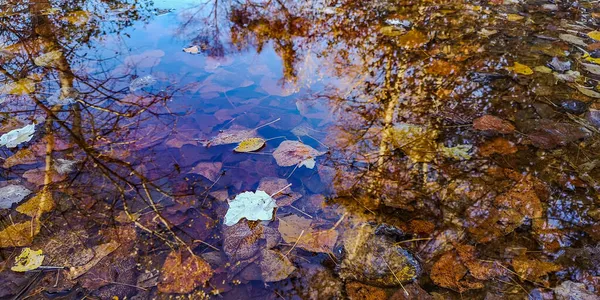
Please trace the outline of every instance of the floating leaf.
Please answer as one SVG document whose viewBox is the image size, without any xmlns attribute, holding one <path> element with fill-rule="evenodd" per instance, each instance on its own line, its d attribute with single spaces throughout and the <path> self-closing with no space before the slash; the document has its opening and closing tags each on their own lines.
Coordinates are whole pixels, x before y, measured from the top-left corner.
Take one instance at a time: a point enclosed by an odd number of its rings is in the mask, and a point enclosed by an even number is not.
<svg viewBox="0 0 600 300">
<path fill-rule="evenodd" d="M 600 98 L 600 93 L 582 86 L 577 86 L 577 90 L 581 93 L 587 96 L 594 98 Z"/>
<path fill-rule="evenodd" d="M 274 250 L 263 249 L 261 252 L 261 260 L 259 266 L 260 266 L 263 279 L 264 282 L 274 282 L 283 280 L 287 278 L 296 269 L 289 259 L 278 251 Z"/>
<path fill-rule="evenodd" d="M 55 203 L 53 199 L 52 192 L 46 189 L 44 189 L 33 197 L 17 207 L 16 210 L 21 213 L 22 213 L 31 217 L 38 217 L 42 214 L 53 210 L 55 206 Z"/>
<path fill-rule="evenodd" d="M 64 17 L 60 19 L 64 21 L 72 24 L 77 26 L 81 26 L 87 24 L 91 18 L 91 14 L 89 12 L 81 10 L 82 11 L 76 11 L 67 13 Z"/>
<path fill-rule="evenodd" d="M 183 51 L 187 53 L 194 54 L 198 54 L 200 52 L 200 48 L 197 46 L 190 46 L 192 47 L 184 48 L 183 47 Z"/>
<path fill-rule="evenodd" d="M 305 166 L 308 168 L 314 168 L 315 162 L 314 158 L 319 156 L 325 154 L 325 152 L 321 152 L 313 148 L 298 141 L 283 141 L 273 153 L 276 163 L 280 166 L 285 167 L 298 165 L 299 166 Z"/>
<path fill-rule="evenodd" d="M 588 33 L 587 32 L 587 36 L 595 40 L 600 41 L 600 31 L 592 31 Z"/>
<path fill-rule="evenodd" d="M 514 125 L 509 122 L 495 116 L 489 115 L 485 115 L 479 118 L 478 118 L 473 121 L 473 125 L 474 129 L 478 130 L 487 131 L 493 131 L 505 134 L 512 133 L 515 129 Z"/>
<path fill-rule="evenodd" d="M 107 243 L 96 246 L 93 249 L 94 256 L 88 261 L 82 265 L 70 267 L 68 275 L 68 279 L 72 280 L 76 279 L 84 274 L 90 270 L 104 258 L 117 249 L 121 244 L 115 241 L 112 241 Z"/>
<path fill-rule="evenodd" d="M 7 186 L 0 188 L 0 209 L 4 209 L 11 208 L 12 204 L 17 203 L 23 200 L 27 196 L 32 192 L 23 186 L 19 185 L 7 185 Z"/>
<path fill-rule="evenodd" d="M 520 15 L 516 14 L 508 14 L 507 16 L 507 20 L 510 21 L 518 21 L 524 19 L 524 17 Z"/>
<path fill-rule="evenodd" d="M 16 82 L 12 82 L 4 85 L 0 88 L 0 94 L 21 95 L 26 95 L 35 92 L 35 82 L 28 78 L 23 78 Z"/>
<path fill-rule="evenodd" d="M 31 140 L 35 131 L 35 124 L 31 124 L 19 129 L 15 129 L 7 133 L 0 136 L 0 147 L 5 146 L 9 148 L 13 148 L 17 146 L 22 143 L 27 142 Z"/>
<path fill-rule="evenodd" d="M 460 145 L 453 147 L 446 147 L 442 145 L 441 144 L 440 149 L 440 150 L 443 156 L 445 157 L 454 159 L 459 160 L 467 160 L 471 158 L 471 155 L 468 154 L 468 151 L 470 151 L 472 147 L 472 145 Z"/>
<path fill-rule="evenodd" d="M 147 76 L 140 77 L 133 80 L 130 84 L 129 88 L 131 92 L 133 92 L 144 88 L 155 84 L 158 81 L 151 75 L 145 75 Z"/>
<path fill-rule="evenodd" d="M 319 230 L 312 228 L 311 224 L 311 220 L 294 215 L 291 215 L 279 218 L 279 225 L 278 229 L 284 241 L 291 244 L 295 244 L 299 247 L 312 252 L 323 252 L 325 253 L 332 252 L 338 237 L 338 233 L 335 229 Z"/>
<path fill-rule="evenodd" d="M 225 216 L 224 225 L 231 226 L 239 222 L 243 218 L 254 221 L 259 220 L 271 220 L 273 217 L 273 210 L 277 205 L 274 199 L 269 195 L 263 191 L 258 190 L 255 192 L 245 192 L 236 196 L 235 199 L 229 202 L 229 208 Z"/>
<path fill-rule="evenodd" d="M 221 132 L 216 136 L 203 144 L 206 146 L 213 146 L 229 144 L 236 143 L 240 143 L 247 139 L 253 138 L 257 136 L 256 130 L 252 129 L 232 129 L 226 130 Z"/>
<path fill-rule="evenodd" d="M 43 253 L 41 249 L 36 251 L 32 250 L 28 247 L 23 249 L 20 255 L 15 258 L 15 265 L 11 269 L 12 271 L 19 272 L 24 272 L 34 270 L 41 266 L 43 261 L 45 257 L 42 253 Z"/>
<path fill-rule="evenodd" d="M 526 75 L 530 75 L 534 73 L 532 69 L 526 65 L 522 64 L 518 62 L 515 62 L 513 67 L 507 67 L 506 69 L 510 71 L 512 71 L 518 74 Z"/>
<path fill-rule="evenodd" d="M 407 31 L 403 28 L 399 28 L 395 26 L 384 26 L 380 28 L 379 32 L 384 35 L 387 36 L 393 37 L 402 35 Z"/>
<path fill-rule="evenodd" d="M 584 47 L 587 47 L 587 45 L 584 41 L 584 40 L 574 35 L 568 34 L 560 34 L 559 37 L 560 39 L 569 43 Z"/>
<path fill-rule="evenodd" d="M 62 51 L 56 50 L 44 54 L 40 56 L 35 58 L 34 61 L 35 65 L 42 67 L 50 66 L 58 61 L 62 55 Z"/>
<path fill-rule="evenodd" d="M 197 288 L 204 285 L 213 275 L 213 271 L 208 263 L 198 256 L 192 255 L 183 260 L 181 251 L 172 251 L 168 256 L 163 265 L 161 272 L 160 281 L 158 285 L 158 290 L 163 293 L 171 293 L 186 294 L 191 292 Z"/>
<path fill-rule="evenodd" d="M 264 146 L 266 141 L 264 139 L 260 138 L 250 138 L 244 140 L 238 144 L 236 148 L 234 148 L 235 153 L 236 152 L 240 152 L 244 153 L 256 151 L 263 147 Z"/>
</svg>

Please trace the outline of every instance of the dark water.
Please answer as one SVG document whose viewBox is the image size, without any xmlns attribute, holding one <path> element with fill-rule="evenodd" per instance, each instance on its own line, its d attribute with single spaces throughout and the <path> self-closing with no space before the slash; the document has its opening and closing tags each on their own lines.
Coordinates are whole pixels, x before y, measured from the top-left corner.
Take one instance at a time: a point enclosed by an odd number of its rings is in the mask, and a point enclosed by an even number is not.
<svg viewBox="0 0 600 300">
<path fill-rule="evenodd" d="M 204 299 L 596 299 L 600 288 L 598 131 L 600 127 L 600 5 L 594 1 L 278 1 L 110 1 L 74 0 L 66 1 L 0 1 L 0 155 L 3 163 L 0 174 L 0 299 Z M 254 208 L 242 207 L 240 219 L 224 225 L 239 199 L 245 206 L 253 200 L 236 196 L 249 191 L 265 191 L 278 206 L 257 221 L 247 221 Z M 10 270 L 24 247 L 42 251 L 45 259 L 25 273 Z M 241 153 L 234 150 L 239 142 L 261 137 L 255 151 Z"/>
</svg>

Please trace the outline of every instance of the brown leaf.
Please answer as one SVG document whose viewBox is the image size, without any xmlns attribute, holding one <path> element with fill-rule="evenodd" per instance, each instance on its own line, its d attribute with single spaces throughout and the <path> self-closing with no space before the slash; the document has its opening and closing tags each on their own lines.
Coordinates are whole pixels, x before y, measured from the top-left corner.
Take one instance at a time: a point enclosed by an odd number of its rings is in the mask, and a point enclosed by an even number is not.
<svg viewBox="0 0 600 300">
<path fill-rule="evenodd" d="M 440 257 L 438 261 L 435 262 L 432 268 L 430 276 L 434 283 L 440 286 L 454 290 L 461 293 L 471 289 L 479 289 L 484 287 L 483 283 L 471 281 L 464 278 L 467 274 L 468 270 L 460 261 L 457 254 L 453 251 L 449 251 Z"/>
<path fill-rule="evenodd" d="M 544 283 L 547 285 L 547 281 L 541 278 L 545 276 L 549 273 L 554 272 L 561 270 L 560 266 L 550 262 L 546 262 L 535 259 L 529 259 L 525 257 L 519 257 L 512 260 L 512 265 L 515 271 L 521 278 L 535 282 Z"/>
<path fill-rule="evenodd" d="M 377 287 L 367 285 L 357 282 L 350 282 L 346 284 L 346 290 L 348 297 L 348 299 L 353 300 L 373 300 L 386 299 L 387 297 L 385 290 Z"/>
<path fill-rule="evenodd" d="M 493 261 L 495 262 L 481 261 L 475 257 L 475 247 L 468 245 L 455 245 L 456 250 L 460 259 L 463 263 L 468 269 L 470 274 L 475 278 L 481 280 L 488 280 L 492 278 L 506 275 L 506 269 L 502 268 L 499 262 Z"/>
<path fill-rule="evenodd" d="M 204 285 L 213 275 L 213 271 L 208 263 L 198 256 L 192 254 L 183 260 L 181 250 L 177 251 L 172 251 L 168 256 L 162 268 L 161 272 L 160 281 L 158 285 L 158 290 L 163 293 L 173 293 L 186 294 L 191 292 L 197 288 Z"/>
<path fill-rule="evenodd" d="M 501 137 L 496 138 L 487 142 L 479 148 L 479 152 L 482 156 L 486 157 L 491 155 L 496 154 L 506 155 L 516 153 L 518 150 L 514 143 L 506 139 Z"/>
<path fill-rule="evenodd" d="M 254 256 L 262 247 L 266 247 L 268 249 L 272 248 L 278 244 L 280 239 L 279 233 L 273 228 L 264 226 L 257 222 L 250 222 L 244 219 L 232 226 L 223 226 L 223 249 L 225 253 L 231 261 L 235 262 L 248 259 Z"/>
<path fill-rule="evenodd" d="M 399 46 L 411 49 L 412 48 L 417 48 L 422 46 L 429 42 L 429 37 L 423 33 L 417 30 L 413 29 L 401 36 L 397 39 L 397 43 Z"/>
<path fill-rule="evenodd" d="M 53 170 L 49 171 L 46 171 L 44 167 L 40 167 L 42 168 L 32 169 L 27 171 L 22 175 L 28 181 L 39 186 L 47 184 L 59 182 L 65 180 L 66 176 L 59 173 Z M 45 176 L 46 172 L 51 172 L 50 173 L 50 182 L 48 183 L 45 182 Z"/>
<path fill-rule="evenodd" d="M 229 129 L 221 132 L 216 136 L 212 138 L 204 144 L 207 146 L 212 146 L 223 145 L 228 144 L 239 143 L 247 139 L 257 137 L 257 132 L 253 129 Z"/>
<path fill-rule="evenodd" d="M 4 162 L 3 167 L 6 168 L 10 168 L 17 165 L 28 164 L 33 164 L 38 162 L 38 159 L 31 149 L 27 148 L 22 148 L 24 149 L 21 149 L 11 156 L 7 158 Z"/>
<path fill-rule="evenodd" d="M 487 131 L 492 131 L 507 134 L 512 132 L 516 129 L 512 123 L 491 115 L 485 115 L 479 118 L 478 118 L 473 121 L 473 127 L 478 130 Z"/>
<path fill-rule="evenodd" d="M 446 61 L 442 60 L 434 60 L 430 65 L 426 67 L 425 71 L 430 74 L 432 74 L 438 76 L 447 76 L 453 74 L 457 74 L 459 69 L 458 67 Z"/>
<path fill-rule="evenodd" d="M 276 202 L 278 207 L 281 207 L 290 205 L 294 202 L 302 197 L 301 193 L 293 192 L 290 186 L 283 190 L 280 190 L 285 187 L 289 184 L 287 180 L 282 178 L 270 177 L 265 177 L 261 179 L 257 190 L 261 190 L 265 192 L 270 195 L 272 195 L 277 192 L 282 191 L 272 197 L 276 200 Z"/>
<path fill-rule="evenodd" d="M 0 248 L 13 247 L 20 247 L 27 246 L 31 245 L 33 238 L 39 233 L 40 229 L 39 222 L 26 221 L 22 223 L 17 223 L 9 226 L 0 231 Z"/>
<path fill-rule="evenodd" d="M 311 168 L 314 167 L 314 158 L 318 156 L 322 155 L 326 152 L 321 152 L 313 148 L 298 141 L 283 141 L 273 153 L 273 155 L 278 165 L 283 167 L 294 166 L 299 164 L 303 164 L 309 160 L 313 160 L 312 167 L 310 167 L 310 163 L 307 167 Z"/>
<path fill-rule="evenodd" d="M 312 252 L 323 252 L 325 253 L 332 252 L 338 237 L 338 233 L 335 229 L 321 230 L 317 230 L 311 227 L 311 220 L 294 215 L 279 218 L 279 225 L 278 229 L 282 237 L 287 243 L 296 244 L 296 246 Z"/>
<path fill-rule="evenodd" d="M 261 253 L 260 270 L 261 268 L 262 277 L 265 282 L 274 282 L 286 279 L 296 269 L 289 259 L 278 251 L 274 250 L 263 249 Z"/>
<path fill-rule="evenodd" d="M 72 280 L 76 279 L 87 272 L 97 264 L 105 257 L 117 249 L 121 244 L 117 242 L 112 241 L 107 243 L 94 247 L 93 251 L 94 255 L 93 259 L 83 265 L 78 266 L 74 266 L 69 269 L 68 277 Z"/>
<path fill-rule="evenodd" d="M 216 181 L 220 174 L 220 172 L 222 167 L 222 163 L 220 162 L 199 162 L 190 172 L 190 173 L 202 175 L 204 177 L 214 182 Z"/>
</svg>

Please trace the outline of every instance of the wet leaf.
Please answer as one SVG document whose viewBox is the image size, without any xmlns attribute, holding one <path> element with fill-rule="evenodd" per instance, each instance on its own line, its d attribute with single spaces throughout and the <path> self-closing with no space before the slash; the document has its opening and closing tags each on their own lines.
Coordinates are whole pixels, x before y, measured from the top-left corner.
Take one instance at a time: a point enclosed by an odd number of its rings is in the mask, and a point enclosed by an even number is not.
<svg viewBox="0 0 600 300">
<path fill-rule="evenodd" d="M 4 85 L 0 87 L 0 94 L 19 95 L 25 95 L 33 93 L 35 90 L 35 82 L 28 78 L 23 78 L 16 82 L 12 82 Z"/>
<path fill-rule="evenodd" d="M 554 73 L 554 76 L 559 80 L 561 80 L 567 82 L 574 82 L 578 81 L 581 77 L 581 74 L 577 71 L 573 71 L 569 70 L 564 74 L 558 73 Z"/>
<path fill-rule="evenodd" d="M 12 204 L 17 203 L 23 200 L 27 196 L 32 192 L 25 187 L 21 185 L 7 185 L 7 186 L 0 188 L 0 209 L 6 209 L 11 208 Z"/>
<path fill-rule="evenodd" d="M 560 39 L 569 43 L 584 47 L 588 46 L 587 45 L 584 41 L 584 40 L 574 35 L 568 34 L 560 34 L 559 37 Z"/>
<path fill-rule="evenodd" d="M 514 62 L 514 66 L 512 67 L 506 67 L 507 70 L 512 71 L 518 74 L 526 75 L 530 75 L 534 73 L 532 69 L 528 66 L 520 63 L 518 62 Z"/>
<path fill-rule="evenodd" d="M 430 276 L 434 283 L 440 286 L 454 290 L 461 293 L 471 289 L 479 289 L 485 287 L 482 283 L 464 278 L 467 275 L 468 269 L 461 263 L 456 254 L 451 251 L 441 256 L 433 265 Z"/>
<path fill-rule="evenodd" d="M 0 147 L 5 146 L 9 148 L 13 148 L 18 146 L 20 144 L 31 140 L 35 131 L 35 124 L 31 124 L 24 127 L 17 129 L 15 129 L 7 133 L 0 136 Z"/>
<path fill-rule="evenodd" d="M 130 83 L 129 88 L 131 92 L 135 92 L 135 91 L 143 89 L 143 88 L 151 86 L 157 83 L 157 80 L 151 75 L 147 75 L 145 76 L 136 78 Z"/>
<path fill-rule="evenodd" d="M 508 14 L 507 16 L 507 20 L 510 21 L 519 21 L 523 19 L 524 19 L 524 17 L 520 15 L 516 14 Z"/>
<path fill-rule="evenodd" d="M 163 293 L 171 293 L 186 294 L 191 292 L 197 288 L 203 286 L 213 275 L 213 271 L 208 263 L 198 256 L 194 255 L 190 255 L 184 260 L 182 257 L 181 249 L 177 251 L 172 251 L 166 259 L 161 270 L 160 281 L 158 285 L 158 290 Z"/>
<path fill-rule="evenodd" d="M 261 138 L 250 138 L 244 140 L 238 144 L 236 148 L 234 148 L 235 153 L 236 152 L 241 152 L 243 153 L 256 151 L 263 147 L 265 144 L 265 140 Z"/>
<path fill-rule="evenodd" d="M 289 185 L 289 183 L 286 179 L 273 177 L 265 177 L 260 180 L 259 185 L 257 189 L 265 192 L 270 195 L 278 193 L 272 197 L 276 200 L 277 207 L 282 207 L 290 205 L 294 202 L 302 197 L 302 194 L 293 191 Z"/>
<path fill-rule="evenodd" d="M 38 222 L 26 221 L 27 222 L 13 224 L 6 227 L 0 231 L 0 248 L 13 247 L 20 247 L 27 246 L 31 244 L 34 237 L 39 233 L 40 229 Z"/>
<path fill-rule="evenodd" d="M 592 31 L 587 33 L 587 36 L 595 40 L 600 41 L 600 31 Z"/>
<path fill-rule="evenodd" d="M 471 157 L 471 155 L 467 153 L 471 150 L 472 146 L 473 145 L 460 145 L 453 147 L 446 147 L 442 145 L 440 145 L 439 149 L 444 157 L 451 158 L 457 160 L 469 160 Z"/>
<path fill-rule="evenodd" d="M 191 173 L 198 174 L 212 181 L 212 182 L 216 182 L 220 175 L 221 174 L 222 164 L 221 162 L 200 162 L 189 172 Z"/>
<path fill-rule="evenodd" d="M 407 31 L 403 28 L 399 28 L 395 26 L 384 26 L 380 28 L 379 32 L 384 35 L 387 36 L 394 37 L 402 35 Z"/>
<path fill-rule="evenodd" d="M 270 249 L 276 246 L 281 239 L 279 232 L 275 229 L 271 227 L 265 226 L 261 223 L 249 222 L 251 221 L 243 220 L 232 226 L 223 226 L 223 250 L 232 262 L 236 262 L 250 259 L 255 256 L 259 250 L 265 248 Z"/>
<path fill-rule="evenodd" d="M 552 73 L 552 69 L 549 68 L 545 66 L 536 66 L 534 69 L 535 72 L 550 74 Z"/>
<path fill-rule="evenodd" d="M 577 86 L 577 90 L 581 93 L 589 97 L 596 98 L 600 98 L 600 93 L 595 91 L 591 89 L 589 89 L 583 86 Z"/>
<path fill-rule="evenodd" d="M 321 152 L 313 148 L 298 141 L 283 141 L 273 153 L 273 157 L 275 158 L 277 165 L 284 167 L 293 166 L 297 165 L 299 166 L 305 166 L 310 169 L 314 168 L 315 162 L 314 158 L 319 156 L 325 154 L 325 152 Z"/>
<path fill-rule="evenodd" d="M 261 256 L 260 265 L 262 276 L 264 282 L 274 282 L 283 280 L 287 278 L 290 274 L 296 270 L 296 269 L 290 260 L 280 252 L 275 250 L 263 249 L 261 252 Z"/>
<path fill-rule="evenodd" d="M 205 143 L 204 142 L 205 146 L 212 146 L 223 145 L 228 144 L 239 143 L 247 139 L 253 138 L 257 136 L 256 130 L 252 129 L 232 129 L 226 130 L 221 132 L 216 136 L 211 139 Z"/>
<path fill-rule="evenodd" d="M 41 249 L 36 251 L 32 250 L 28 247 L 23 249 L 20 255 L 15 258 L 15 265 L 11 269 L 12 271 L 19 272 L 24 272 L 34 270 L 41 266 L 43 261 L 45 257 L 42 253 L 43 253 Z"/>
<path fill-rule="evenodd" d="M 54 168 L 57 173 L 63 175 L 67 174 L 73 171 L 77 163 L 77 161 L 58 158 L 58 159 L 55 160 L 54 164 Z"/>
<path fill-rule="evenodd" d="M 553 263 L 541 261 L 536 259 L 528 259 L 524 257 L 514 258 L 512 262 L 512 265 L 516 273 L 522 278 L 535 282 L 545 282 L 542 278 L 552 272 L 555 272 L 561 270 L 560 266 Z"/>
<path fill-rule="evenodd" d="M 47 189 L 43 189 L 43 190 L 33 197 L 17 207 L 16 210 L 21 213 L 27 215 L 31 217 L 39 217 L 44 213 L 52 211 L 55 207 L 55 203 L 51 192 Z"/>
<path fill-rule="evenodd" d="M 594 293 L 587 290 L 585 284 L 581 283 L 577 283 L 572 281 L 563 281 L 560 285 L 554 288 L 554 292 L 556 299 L 563 299 L 592 300 L 597 300 L 598 298 L 597 294 Z"/>
<path fill-rule="evenodd" d="M 200 52 L 200 48 L 197 46 L 190 46 L 192 47 L 184 48 L 183 47 L 183 51 L 187 53 L 194 54 L 198 54 Z"/>
<path fill-rule="evenodd" d="M 397 39 L 397 43 L 399 46 L 411 49 L 420 47 L 424 45 L 430 41 L 429 37 L 425 34 L 415 29 L 412 29 Z"/>
<path fill-rule="evenodd" d="M 82 26 L 88 23 L 91 18 L 91 14 L 90 12 L 81 10 L 82 11 L 76 11 L 67 13 L 65 16 L 60 19 L 64 21 L 72 24 L 78 26 Z"/>
<path fill-rule="evenodd" d="M 437 144 L 436 140 L 439 133 L 437 130 L 429 129 L 425 127 L 409 124 L 398 124 L 388 130 L 394 147 L 401 149 L 413 162 L 431 162 L 436 156 L 438 144 Z"/>
<path fill-rule="evenodd" d="M 600 75 L 600 65 L 584 63 L 581 63 L 581 64 L 587 71 L 596 75 Z"/>
<path fill-rule="evenodd" d="M 518 149 L 517 148 L 514 143 L 508 140 L 501 137 L 498 137 L 486 143 L 479 148 L 479 152 L 481 155 L 486 157 L 491 155 L 496 154 L 506 155 L 516 153 Z"/>
<path fill-rule="evenodd" d="M 35 65 L 42 67 L 44 67 L 49 66 L 54 64 L 59 60 L 62 55 L 61 51 L 56 50 L 44 54 L 40 56 L 35 58 L 34 61 Z"/>
<path fill-rule="evenodd" d="M 430 74 L 432 74 L 438 76 L 447 76 L 453 74 L 457 74 L 459 70 L 460 69 L 456 66 L 446 61 L 442 60 L 434 60 L 430 65 L 426 67 L 425 71 Z"/>
<path fill-rule="evenodd" d="M 225 216 L 224 225 L 231 226 L 237 223 L 244 218 L 255 221 L 258 220 L 271 220 L 273 217 L 273 211 L 277 206 L 275 200 L 269 195 L 263 191 L 258 190 L 255 192 L 245 192 L 237 195 L 233 200 L 229 202 L 229 208 Z"/>
<path fill-rule="evenodd" d="M 103 259 L 117 249 L 120 245 L 120 243 L 113 241 L 107 243 L 96 246 L 92 249 L 94 254 L 92 259 L 88 261 L 83 265 L 73 266 L 69 268 L 69 272 L 67 276 L 72 280 L 76 279 L 83 275 L 91 269 Z"/>
<path fill-rule="evenodd" d="M 582 58 L 589 62 L 599 65 L 600 65 L 600 58 L 591 57 L 589 53 L 585 53 L 583 57 Z"/>
<path fill-rule="evenodd" d="M 490 131 L 497 132 L 505 134 L 512 133 L 515 129 L 514 125 L 509 122 L 495 116 L 489 115 L 485 115 L 479 118 L 478 118 L 473 121 L 473 125 L 474 129 L 484 131 Z"/>
<path fill-rule="evenodd" d="M 284 216 L 279 218 L 279 225 L 278 229 L 284 241 L 290 244 L 296 244 L 296 246 L 312 252 L 322 252 L 327 253 L 332 252 L 338 237 L 338 233 L 335 229 L 319 230 L 312 228 L 311 224 L 311 220 L 294 215 Z"/>
<path fill-rule="evenodd" d="M 557 58 L 558 57 L 553 57 L 552 61 L 548 64 L 551 68 L 557 71 L 563 72 L 571 69 L 571 62 L 569 61 L 562 61 Z"/>
</svg>

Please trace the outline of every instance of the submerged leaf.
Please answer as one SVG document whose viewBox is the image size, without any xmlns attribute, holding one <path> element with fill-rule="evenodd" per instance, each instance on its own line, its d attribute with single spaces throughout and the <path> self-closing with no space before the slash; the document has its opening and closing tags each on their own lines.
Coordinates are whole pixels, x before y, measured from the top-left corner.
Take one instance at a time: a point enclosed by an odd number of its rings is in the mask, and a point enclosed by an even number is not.
<svg viewBox="0 0 600 300">
<path fill-rule="evenodd" d="M 0 94 L 21 95 L 26 95 L 35 92 L 35 82 L 28 78 L 23 78 L 16 82 L 12 82 L 4 85 L 0 88 Z"/>
<path fill-rule="evenodd" d="M 430 162 L 436 157 L 437 151 L 437 144 L 436 140 L 439 133 L 437 130 L 430 129 L 420 126 L 408 124 L 399 124 L 389 129 L 389 133 L 392 143 L 395 147 L 400 149 L 414 162 Z"/>
<path fill-rule="evenodd" d="M 504 134 L 512 133 L 515 129 L 514 125 L 511 123 L 495 116 L 489 115 L 485 115 L 479 118 L 478 118 L 473 121 L 473 127 L 477 130 L 498 132 Z"/>
<path fill-rule="evenodd" d="M 136 91 L 155 84 L 158 81 L 151 75 L 145 75 L 147 76 L 140 77 L 133 80 L 130 84 L 129 88 L 131 92 L 135 92 Z"/>
<path fill-rule="evenodd" d="M 409 48 L 417 48 L 422 46 L 429 42 L 429 37 L 423 33 L 417 30 L 413 29 L 412 29 L 405 34 L 399 37 L 397 41 L 397 44 L 402 47 Z"/>
<path fill-rule="evenodd" d="M 595 91 L 591 89 L 586 88 L 582 86 L 577 86 L 577 90 L 581 93 L 587 96 L 594 98 L 600 98 L 600 93 Z"/>
<path fill-rule="evenodd" d="M 90 270 L 104 258 L 117 249 L 121 244 L 115 241 L 112 241 L 107 243 L 96 246 L 92 249 L 94 254 L 93 258 L 82 265 L 70 267 L 68 275 L 69 279 L 73 280 L 81 276 Z"/>
<path fill-rule="evenodd" d="M 16 210 L 21 213 L 22 213 L 31 217 L 35 217 L 39 216 L 44 213 L 52 211 L 55 207 L 55 203 L 53 199 L 52 192 L 46 189 L 44 189 L 33 197 L 17 207 Z"/>
<path fill-rule="evenodd" d="M 27 246 L 31 244 L 34 236 L 39 233 L 40 229 L 38 222 L 27 221 L 22 223 L 17 223 L 9 226 L 0 231 L 0 248 L 13 247 L 18 247 Z"/>
<path fill-rule="evenodd" d="M 72 24 L 77 26 L 81 26 L 87 24 L 91 18 L 91 14 L 90 12 L 81 10 L 82 11 L 76 11 L 67 13 L 64 17 L 60 19 L 64 21 Z"/>
<path fill-rule="evenodd" d="M 51 65 L 55 63 L 62 56 L 62 52 L 58 50 L 56 50 L 44 54 L 40 56 L 35 58 L 34 61 L 35 65 L 42 67 L 50 66 Z"/>
<path fill-rule="evenodd" d="M 41 266 L 43 261 L 45 257 L 42 253 L 43 253 L 41 249 L 36 251 L 32 250 L 28 247 L 23 249 L 20 255 L 15 258 L 15 265 L 11 269 L 12 271 L 19 272 L 24 272 L 34 270 Z"/>
<path fill-rule="evenodd" d="M 285 256 L 278 251 L 274 250 L 263 249 L 261 252 L 261 258 L 260 265 L 261 271 L 264 282 L 274 282 L 283 280 L 287 278 L 296 269 L 290 260 Z"/>
<path fill-rule="evenodd" d="M 161 270 L 160 282 L 158 285 L 158 290 L 163 293 L 173 293 L 186 294 L 191 292 L 197 288 L 204 285 L 213 275 L 213 271 L 208 263 L 200 257 L 195 255 L 191 255 L 184 260 L 181 251 L 172 251 L 165 261 Z"/>
<path fill-rule="evenodd" d="M 221 132 L 216 136 L 211 139 L 203 144 L 206 146 L 213 146 L 231 144 L 235 143 L 239 143 L 247 139 L 256 137 L 256 130 L 252 129 L 232 129 L 226 130 Z"/>
<path fill-rule="evenodd" d="M 518 62 L 514 62 L 514 66 L 512 67 L 507 67 L 506 69 L 510 71 L 512 71 L 518 74 L 526 75 L 530 75 L 534 73 L 532 69 L 526 65 L 522 64 Z"/>
<path fill-rule="evenodd" d="M 255 221 L 258 220 L 271 220 L 273 217 L 273 210 L 277 205 L 274 199 L 269 195 L 263 191 L 258 190 L 255 192 L 245 192 L 236 196 L 235 199 L 229 202 L 229 208 L 225 216 L 224 225 L 231 226 L 237 223 L 244 218 Z"/>
<path fill-rule="evenodd" d="M 325 154 L 325 152 L 321 152 L 313 148 L 298 141 L 283 141 L 273 153 L 273 157 L 275 158 L 276 162 L 279 166 L 286 167 L 297 165 L 299 166 L 305 166 L 308 168 L 314 168 L 315 163 L 314 158 L 321 155 Z"/>
<path fill-rule="evenodd" d="M 560 39 L 569 43 L 584 47 L 588 46 L 587 45 L 584 41 L 584 40 L 574 35 L 568 34 L 560 34 L 559 37 Z"/>
<path fill-rule="evenodd" d="M 446 147 L 442 145 L 441 144 L 440 149 L 440 150 L 443 156 L 445 157 L 454 159 L 459 160 L 467 160 L 471 158 L 471 155 L 467 152 L 471 150 L 472 146 L 473 145 L 460 145 L 453 147 Z"/>
<path fill-rule="evenodd" d="M 323 252 L 325 253 L 332 252 L 338 237 L 338 233 L 335 229 L 320 230 L 314 229 L 311 225 L 312 221 L 311 220 L 294 215 L 284 216 L 279 218 L 279 225 L 278 229 L 284 241 L 291 244 L 295 244 L 299 247 L 312 252 Z"/>
<path fill-rule="evenodd" d="M 17 146 L 22 143 L 27 142 L 31 140 L 35 131 L 35 124 L 31 124 L 21 128 L 15 129 L 7 133 L 0 136 L 0 147 L 5 146 L 9 148 L 13 148 Z"/>
<path fill-rule="evenodd" d="M 0 209 L 4 209 L 11 208 L 12 204 L 17 203 L 23 200 L 27 196 L 32 193 L 30 190 L 21 185 L 7 185 L 7 186 L 0 188 Z"/>
<path fill-rule="evenodd" d="M 265 144 L 265 140 L 261 138 L 250 138 L 244 140 L 238 144 L 236 148 L 234 148 L 234 151 L 243 153 L 256 151 L 263 147 Z"/>
</svg>

